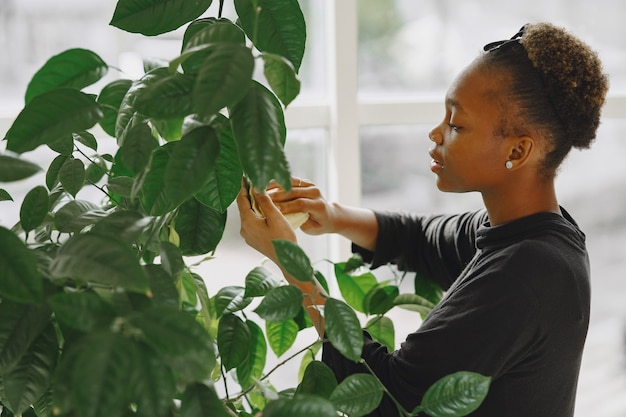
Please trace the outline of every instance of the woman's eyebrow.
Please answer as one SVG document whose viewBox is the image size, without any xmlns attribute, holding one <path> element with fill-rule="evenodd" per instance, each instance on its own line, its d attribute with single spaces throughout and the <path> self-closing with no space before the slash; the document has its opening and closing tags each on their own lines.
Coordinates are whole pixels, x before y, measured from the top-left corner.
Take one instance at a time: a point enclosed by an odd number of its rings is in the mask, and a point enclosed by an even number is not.
<svg viewBox="0 0 626 417">
<path fill-rule="evenodd" d="M 447 107 L 456 109 L 458 111 L 463 111 L 463 107 L 459 104 L 459 102 L 454 99 L 450 97 L 446 97 L 445 101 Z"/>
</svg>

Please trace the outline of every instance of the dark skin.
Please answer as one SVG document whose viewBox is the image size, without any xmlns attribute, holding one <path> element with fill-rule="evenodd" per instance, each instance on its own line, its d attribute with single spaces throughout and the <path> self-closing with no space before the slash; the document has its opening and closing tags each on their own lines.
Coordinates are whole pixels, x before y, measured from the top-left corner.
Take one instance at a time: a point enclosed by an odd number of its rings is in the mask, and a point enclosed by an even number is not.
<svg viewBox="0 0 626 417">
<path fill-rule="evenodd" d="M 446 95 L 444 119 L 428 133 L 433 144 L 429 152 L 432 158 L 431 169 L 437 177 L 437 187 L 443 192 L 466 192 L 475 191 L 481 193 L 492 227 L 541 212 L 560 213 L 554 186 L 554 175 L 546 176 L 542 171 L 542 162 L 545 156 L 547 139 L 536 133 L 520 135 L 514 134 L 498 135 L 493 132 L 501 131 L 501 121 L 512 115 L 502 113 L 515 106 L 502 106 L 493 98 L 501 91 L 506 91 L 508 84 L 507 74 L 496 74 L 478 59 L 463 71 L 452 84 Z M 296 235 L 282 213 L 308 212 L 311 218 L 301 227 L 307 234 L 337 233 L 366 249 L 375 250 L 378 225 L 373 211 L 326 201 L 317 187 L 310 181 L 293 178 L 291 191 L 287 192 L 276 184 L 271 184 L 265 192 L 257 194 L 257 202 L 267 217 L 261 218 L 252 211 L 244 187 L 237 198 L 242 224 L 241 234 L 247 243 L 276 263 L 276 258 L 271 241 L 275 239 L 285 239 L 296 242 Z M 310 295 L 305 303 L 307 307 L 324 304 L 323 290 L 318 286 L 299 282 L 286 274 L 286 279 Z M 322 319 L 316 312 L 314 320 L 319 330 L 323 327 Z"/>
</svg>

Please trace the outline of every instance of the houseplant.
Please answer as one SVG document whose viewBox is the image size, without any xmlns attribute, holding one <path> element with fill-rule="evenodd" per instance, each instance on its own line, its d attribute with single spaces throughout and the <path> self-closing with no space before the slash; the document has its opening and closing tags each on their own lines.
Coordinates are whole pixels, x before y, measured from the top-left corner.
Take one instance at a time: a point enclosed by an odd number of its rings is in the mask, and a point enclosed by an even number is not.
<svg viewBox="0 0 626 417">
<path fill-rule="evenodd" d="M 138 80 L 117 79 L 104 86 L 96 96 L 82 92 L 107 74 L 110 66 L 91 50 L 70 49 L 50 58 L 34 75 L 25 94 L 25 105 L 5 136 L 0 161 L 0 182 L 22 181 L 43 170 L 21 155 L 45 145 L 57 153 L 45 170 L 45 178 L 18 203 L 0 187 L 0 203 L 19 211 L 19 222 L 11 230 L 0 227 L 0 397 L 2 416 L 140 416 L 253 415 L 262 410 L 264 416 L 363 415 L 376 406 L 385 389 L 373 375 L 356 375 L 338 385 L 328 367 L 314 358 L 320 343 L 313 339 L 302 362 L 303 375 L 295 388 L 277 393 L 269 383 L 273 369 L 264 369 L 268 345 L 279 357 L 291 346 L 301 330 L 311 325 L 301 307 L 302 294 L 259 266 L 242 279 L 245 285 L 206 289 L 204 280 L 190 269 L 187 257 L 214 252 L 221 238 L 226 220 L 226 209 L 237 195 L 243 174 L 261 188 L 273 178 L 288 189 L 290 182 L 289 167 L 283 149 L 286 137 L 283 110 L 299 93 L 298 73 L 306 39 L 305 22 L 297 0 L 234 0 L 237 22 L 221 17 L 222 0 L 217 17 L 202 17 L 212 0 L 120 0 L 110 23 L 122 30 L 147 36 L 157 36 L 187 24 L 179 56 L 162 66 L 146 62 L 146 74 Z M 329 341 L 350 359 L 360 360 L 361 324 L 355 310 L 372 317 L 366 327 L 381 342 L 393 345 L 393 324 L 384 313 L 401 305 L 425 314 L 438 300 L 439 290 L 420 281 L 419 294 L 400 294 L 395 282 L 378 282 L 357 257 L 334 266 L 343 299 L 330 298 L 325 311 Z M 465 415 L 480 404 L 490 379 L 462 372 L 436 383 L 417 410 L 404 410 L 406 416 L 424 411 L 433 416 Z M 318 279 L 326 282 L 300 248 L 288 242 L 276 242 L 281 264 L 300 280 Z M 117 142 L 114 153 L 99 153 L 100 140 L 90 132 L 97 125 Z M 101 193 L 96 202 L 76 197 L 84 187 L 93 187 Z M 254 66 L 263 66 L 264 81 L 254 80 Z"/>
</svg>

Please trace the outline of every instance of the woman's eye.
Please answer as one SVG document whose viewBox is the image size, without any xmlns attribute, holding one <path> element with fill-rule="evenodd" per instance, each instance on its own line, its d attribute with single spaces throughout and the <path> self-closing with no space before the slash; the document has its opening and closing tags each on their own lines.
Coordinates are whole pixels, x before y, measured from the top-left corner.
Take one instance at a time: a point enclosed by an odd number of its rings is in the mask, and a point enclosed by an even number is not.
<svg viewBox="0 0 626 417">
<path fill-rule="evenodd" d="M 458 132 L 461 128 L 461 126 L 456 125 L 452 123 L 448 122 L 447 125 L 453 130 Z"/>
</svg>

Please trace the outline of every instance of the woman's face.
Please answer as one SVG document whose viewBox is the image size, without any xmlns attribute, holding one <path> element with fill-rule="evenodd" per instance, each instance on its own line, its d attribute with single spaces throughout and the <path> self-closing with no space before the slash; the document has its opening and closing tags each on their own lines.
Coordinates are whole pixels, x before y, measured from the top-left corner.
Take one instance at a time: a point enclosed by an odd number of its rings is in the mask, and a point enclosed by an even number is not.
<svg viewBox="0 0 626 417">
<path fill-rule="evenodd" d="M 433 143 L 430 152 L 432 158 L 431 169 L 437 176 L 437 185 L 440 190 L 451 192 L 461 192 L 478 191 L 483 193 L 493 192 L 503 185 L 506 175 L 505 165 L 510 151 L 506 140 L 496 135 L 501 123 L 503 110 L 499 104 L 499 92 L 506 87 L 503 76 L 497 77 L 483 66 L 472 64 L 455 80 L 446 94 L 445 103 L 445 116 L 441 123 L 431 130 L 429 136 Z"/>
</svg>

